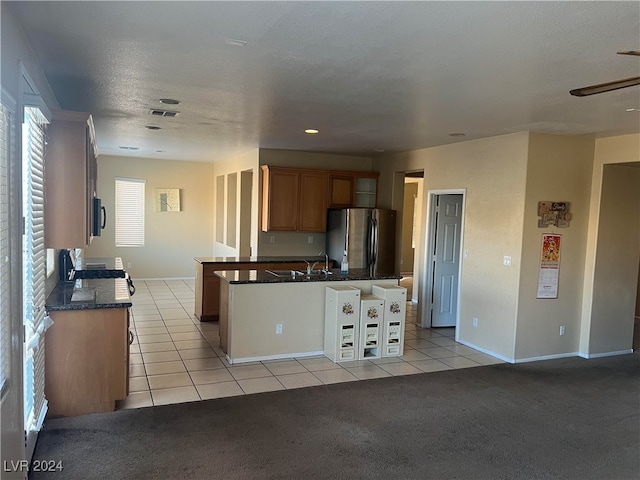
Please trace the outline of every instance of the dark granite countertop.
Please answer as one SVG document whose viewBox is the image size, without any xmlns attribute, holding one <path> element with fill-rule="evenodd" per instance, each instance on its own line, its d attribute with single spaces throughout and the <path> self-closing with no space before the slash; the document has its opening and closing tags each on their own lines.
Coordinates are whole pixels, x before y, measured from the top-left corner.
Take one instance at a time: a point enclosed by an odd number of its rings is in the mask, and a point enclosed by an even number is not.
<svg viewBox="0 0 640 480">
<path fill-rule="evenodd" d="M 105 279 L 85 279 L 72 282 L 58 283 L 46 300 L 45 307 L 47 311 L 72 310 L 113 308 L 127 308 L 132 306 L 127 281 L 123 278 L 107 278 Z"/>
<path fill-rule="evenodd" d="M 308 261 L 315 262 L 324 262 L 324 254 L 322 255 L 296 256 L 264 256 L 242 257 L 195 257 L 194 260 L 199 263 L 203 264 L 210 263 L 277 263 L 300 262 Z"/>
<path fill-rule="evenodd" d="M 289 275 L 285 272 L 280 276 L 274 275 L 265 270 L 249 270 L 239 271 L 235 270 L 223 271 L 216 271 L 216 275 L 231 284 L 281 283 L 289 283 L 296 282 L 300 283 L 313 282 L 345 281 L 364 280 L 375 280 L 400 279 L 401 275 L 391 274 L 381 274 L 371 275 L 368 269 L 351 269 L 348 274 L 341 274 L 339 269 L 331 269 L 331 275 L 315 274 L 310 276 L 304 275 Z"/>
</svg>

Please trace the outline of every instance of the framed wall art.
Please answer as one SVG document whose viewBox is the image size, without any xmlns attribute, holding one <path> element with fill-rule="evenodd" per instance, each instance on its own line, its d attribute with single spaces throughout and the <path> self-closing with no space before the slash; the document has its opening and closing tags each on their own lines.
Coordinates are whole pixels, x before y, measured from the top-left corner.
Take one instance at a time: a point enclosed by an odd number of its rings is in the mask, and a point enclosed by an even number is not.
<svg viewBox="0 0 640 480">
<path fill-rule="evenodd" d="M 155 190 L 155 208 L 157 212 L 177 212 L 181 211 L 180 196 L 180 189 L 176 188 L 159 188 Z"/>
</svg>

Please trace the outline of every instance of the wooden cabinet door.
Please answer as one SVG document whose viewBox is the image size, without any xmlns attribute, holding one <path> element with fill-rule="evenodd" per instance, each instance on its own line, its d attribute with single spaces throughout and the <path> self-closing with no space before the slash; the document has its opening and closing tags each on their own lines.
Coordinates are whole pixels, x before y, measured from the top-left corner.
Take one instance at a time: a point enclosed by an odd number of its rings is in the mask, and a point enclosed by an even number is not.
<svg viewBox="0 0 640 480">
<path fill-rule="evenodd" d="M 321 172 L 317 173 L 300 173 L 300 190 L 299 201 L 298 224 L 298 231 L 313 232 L 326 232 L 326 227 L 328 200 L 328 175 Z"/>
<path fill-rule="evenodd" d="M 330 177 L 329 194 L 329 208 L 348 208 L 353 205 L 354 177 L 347 175 L 336 175 L 332 174 Z"/>
<path fill-rule="evenodd" d="M 356 174 L 354 177 L 354 183 L 353 206 L 356 207 L 360 207 L 375 208 L 377 205 L 377 194 L 378 178 L 379 174 L 374 172 L 366 172 L 368 173 Z"/>
<path fill-rule="evenodd" d="M 47 129 L 47 145 L 45 163 L 45 247 L 50 248 L 84 248 L 90 243 L 93 211 L 92 199 L 94 195 L 97 172 L 97 166 L 93 152 L 92 120 L 89 114 L 74 112 L 54 112 L 52 122 Z"/>
<path fill-rule="evenodd" d="M 48 401 L 50 415 L 71 416 L 115 410 L 115 401 L 123 399 L 127 397 L 128 351 L 128 308 L 104 308 L 81 310 L 53 311 L 49 313 L 54 323 L 47 331 L 45 337 L 45 395 Z"/>
<path fill-rule="evenodd" d="M 202 301 L 202 310 L 201 321 L 215 321 L 219 319 L 220 299 L 220 292 L 219 294 L 221 279 L 214 274 L 213 276 L 205 276 L 203 279 L 203 290 L 205 294 Z"/>
<path fill-rule="evenodd" d="M 262 231 L 296 231 L 298 226 L 298 206 L 299 176 L 298 172 L 292 169 L 263 168 L 263 192 Z"/>
</svg>

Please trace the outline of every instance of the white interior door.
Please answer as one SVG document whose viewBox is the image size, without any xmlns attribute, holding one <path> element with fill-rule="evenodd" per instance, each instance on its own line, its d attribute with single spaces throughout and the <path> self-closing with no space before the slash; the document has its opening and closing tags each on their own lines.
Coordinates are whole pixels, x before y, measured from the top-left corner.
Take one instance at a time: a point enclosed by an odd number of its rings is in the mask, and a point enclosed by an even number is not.
<svg viewBox="0 0 640 480">
<path fill-rule="evenodd" d="M 436 196 L 435 223 L 433 261 L 433 278 L 431 322 L 431 327 L 455 327 L 457 318 L 458 290 L 458 281 L 460 266 L 460 254 L 463 194 L 446 194 Z"/>
</svg>

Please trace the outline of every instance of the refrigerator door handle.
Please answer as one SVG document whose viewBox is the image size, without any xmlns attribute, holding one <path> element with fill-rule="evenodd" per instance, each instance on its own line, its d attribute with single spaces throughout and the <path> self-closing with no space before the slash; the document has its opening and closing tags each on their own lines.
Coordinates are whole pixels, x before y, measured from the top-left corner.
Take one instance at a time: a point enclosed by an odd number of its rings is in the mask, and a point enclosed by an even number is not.
<svg viewBox="0 0 640 480">
<path fill-rule="evenodd" d="M 378 237 L 378 225 L 376 219 L 371 219 L 371 226 L 372 230 L 371 241 L 370 250 L 371 248 L 370 255 L 370 266 L 372 266 L 376 263 L 377 259 Z"/>
</svg>

